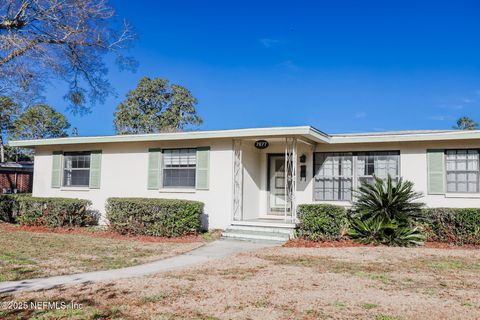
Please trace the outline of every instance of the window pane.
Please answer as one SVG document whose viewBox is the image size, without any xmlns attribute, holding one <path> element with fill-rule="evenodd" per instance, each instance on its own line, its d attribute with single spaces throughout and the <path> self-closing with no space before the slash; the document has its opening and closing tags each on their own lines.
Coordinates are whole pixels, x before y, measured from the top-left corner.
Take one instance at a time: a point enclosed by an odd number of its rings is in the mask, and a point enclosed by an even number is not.
<svg viewBox="0 0 480 320">
<path fill-rule="evenodd" d="M 163 185 L 166 187 L 195 187 L 196 156 L 196 149 L 167 149 L 163 151 Z"/>
<path fill-rule="evenodd" d="M 447 175 L 447 182 L 453 182 L 453 184 L 456 180 L 456 174 L 453 172 L 448 172 Z"/>
<path fill-rule="evenodd" d="M 467 183 L 465 182 L 458 182 L 457 185 L 457 192 L 466 192 L 468 191 L 467 187 Z"/>
<path fill-rule="evenodd" d="M 81 153 L 64 153 L 64 158 L 63 185 L 69 187 L 89 187 L 90 165 L 90 153 Z"/>
<path fill-rule="evenodd" d="M 164 186 L 169 187 L 195 187 L 195 169 L 164 169 Z"/>
<path fill-rule="evenodd" d="M 479 183 L 478 179 L 479 171 L 479 155 L 478 150 L 447 150 L 446 154 L 447 186 L 447 192 L 470 192 L 468 193 L 478 192 L 479 188 Z"/>
<path fill-rule="evenodd" d="M 85 186 L 89 186 L 89 170 L 65 170 L 64 179 L 64 186 L 79 186 L 83 187 Z"/>
<path fill-rule="evenodd" d="M 456 192 L 456 183 L 454 182 L 447 182 L 447 192 Z"/>
<path fill-rule="evenodd" d="M 374 177 L 386 180 L 390 174 L 394 182 L 398 180 L 399 176 L 399 152 L 395 151 L 389 151 L 387 152 L 372 152 L 358 153 L 357 158 L 357 175 L 359 178 L 358 184 L 360 185 L 362 182 L 366 182 L 370 183 L 374 182 Z"/>
<path fill-rule="evenodd" d="M 314 192 L 314 200 L 351 200 L 353 168 L 353 155 L 350 153 L 317 153 L 315 156 L 315 169 Z"/>
</svg>

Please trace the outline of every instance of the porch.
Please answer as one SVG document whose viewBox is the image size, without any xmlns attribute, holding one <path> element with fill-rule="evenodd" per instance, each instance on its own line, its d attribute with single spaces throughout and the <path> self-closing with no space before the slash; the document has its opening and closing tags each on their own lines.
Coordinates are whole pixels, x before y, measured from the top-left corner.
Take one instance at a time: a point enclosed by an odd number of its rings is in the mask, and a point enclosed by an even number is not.
<svg viewBox="0 0 480 320">
<path fill-rule="evenodd" d="M 233 185 L 232 222 L 226 233 L 227 235 L 269 240 L 274 238 L 288 240 L 293 234 L 298 222 L 296 209 L 299 199 L 305 201 L 312 174 L 312 156 L 316 143 L 302 137 L 292 136 L 284 137 L 256 137 L 233 140 Z"/>
<path fill-rule="evenodd" d="M 257 137 L 246 139 L 234 139 L 233 144 L 233 209 L 232 221 L 252 221 L 296 223 L 297 219 L 296 207 L 299 194 L 304 194 L 310 181 L 312 166 L 312 155 L 316 145 L 315 143 L 304 138 L 293 136 L 278 138 Z"/>
</svg>

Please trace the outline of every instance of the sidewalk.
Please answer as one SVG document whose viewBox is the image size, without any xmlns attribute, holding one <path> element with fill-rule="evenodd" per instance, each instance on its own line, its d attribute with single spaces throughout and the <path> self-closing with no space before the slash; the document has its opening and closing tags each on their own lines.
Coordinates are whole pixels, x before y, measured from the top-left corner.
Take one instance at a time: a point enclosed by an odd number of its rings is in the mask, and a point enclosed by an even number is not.
<svg viewBox="0 0 480 320">
<path fill-rule="evenodd" d="M 88 282 L 95 282 L 143 276 L 202 263 L 211 260 L 235 254 L 241 252 L 258 249 L 274 245 L 270 244 L 250 242 L 246 241 L 226 240 L 221 239 L 213 242 L 184 254 L 173 257 L 144 264 L 125 268 L 68 275 L 17 281 L 12 281 L 0 283 L 0 294 L 4 294 L 22 291 L 31 291 L 51 288 L 63 285 L 70 285 Z"/>
</svg>

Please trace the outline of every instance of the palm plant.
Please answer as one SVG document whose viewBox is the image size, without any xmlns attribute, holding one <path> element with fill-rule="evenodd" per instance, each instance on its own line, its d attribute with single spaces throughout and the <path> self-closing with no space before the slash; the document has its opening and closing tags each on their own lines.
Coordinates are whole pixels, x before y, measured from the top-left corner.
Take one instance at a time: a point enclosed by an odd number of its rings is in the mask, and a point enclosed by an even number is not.
<svg viewBox="0 0 480 320">
<path fill-rule="evenodd" d="M 395 184 L 390 176 L 385 181 L 376 177 L 374 183 L 362 183 L 356 194 L 356 199 L 350 219 L 350 225 L 349 236 L 356 240 L 365 243 L 385 244 L 390 245 L 409 246 L 413 246 L 422 244 L 424 240 L 421 227 L 417 226 L 417 222 L 423 219 L 421 210 L 424 204 L 416 201 L 423 196 L 422 194 L 414 191 L 414 186 L 412 182 L 401 179 Z"/>
</svg>

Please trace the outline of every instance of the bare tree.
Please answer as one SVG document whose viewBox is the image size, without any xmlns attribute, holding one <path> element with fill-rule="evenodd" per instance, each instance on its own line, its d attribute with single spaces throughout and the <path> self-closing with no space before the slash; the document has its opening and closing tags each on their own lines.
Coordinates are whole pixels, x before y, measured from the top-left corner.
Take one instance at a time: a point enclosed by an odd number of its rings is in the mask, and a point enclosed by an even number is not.
<svg viewBox="0 0 480 320">
<path fill-rule="evenodd" d="M 114 53 L 121 68 L 135 68 L 136 62 L 131 58 L 123 55 L 123 50 L 130 46 L 135 37 L 127 21 L 118 21 L 113 8 L 108 5 L 107 0 L 3 0 L 0 6 L 0 94 L 24 94 L 29 93 L 34 96 L 41 92 L 44 84 L 54 79 L 59 79 L 68 83 L 68 91 L 64 97 L 71 102 L 71 112 L 88 112 L 87 101 L 91 103 L 102 102 L 113 90 L 106 78 L 107 69 L 103 59 L 106 54 Z"/>
</svg>

